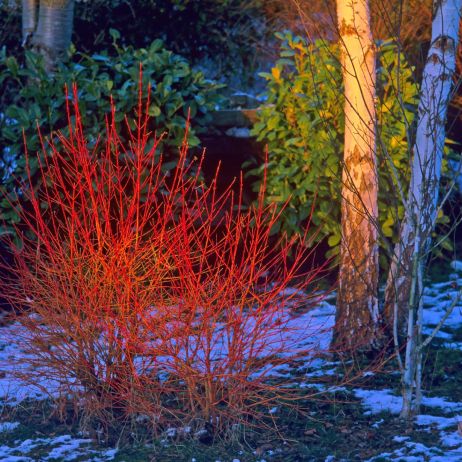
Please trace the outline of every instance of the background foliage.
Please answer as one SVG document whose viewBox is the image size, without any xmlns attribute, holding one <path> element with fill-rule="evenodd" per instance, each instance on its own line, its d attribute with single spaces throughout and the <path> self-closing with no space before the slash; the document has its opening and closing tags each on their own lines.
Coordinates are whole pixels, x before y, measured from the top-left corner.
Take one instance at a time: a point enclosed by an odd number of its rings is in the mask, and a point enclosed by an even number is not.
<svg viewBox="0 0 462 462">
<path fill-rule="evenodd" d="M 112 43 L 111 28 L 122 31 L 121 43 L 137 48 L 146 47 L 155 39 L 161 38 L 166 44 L 167 48 L 185 57 L 193 64 L 206 63 L 209 77 L 218 78 L 236 75 L 235 68 L 243 69 L 239 74 L 241 80 L 251 79 L 258 64 L 258 58 L 262 41 L 268 36 L 267 19 L 264 13 L 264 0 L 133 0 L 129 2 L 124 0 L 103 0 L 81 1 L 77 0 L 75 4 L 73 43 L 78 50 L 88 53 L 105 48 L 110 49 Z M 0 4 L 0 24 L 4 22 L 0 32 L 0 43 L 5 44 L 10 52 L 19 54 L 21 50 L 21 13 L 20 2 L 6 1 Z"/>
<path fill-rule="evenodd" d="M 151 83 L 150 105 L 147 112 L 152 118 L 150 128 L 159 135 L 164 134 L 158 150 L 167 154 L 176 150 L 184 138 L 187 117 L 190 110 L 191 128 L 188 133 L 188 144 L 193 147 L 199 144 L 197 136 L 210 120 L 209 112 L 221 100 L 216 91 L 221 87 L 205 78 L 202 72 L 192 70 L 185 58 L 165 49 L 162 40 L 155 40 L 146 48 L 137 49 L 117 45 L 118 31 L 112 30 L 113 43 L 111 55 L 106 51 L 90 55 L 83 53 L 72 52 L 51 77 L 45 72 L 42 57 L 29 51 L 25 55 L 25 63 L 23 67 L 15 57 L 7 55 L 4 48 L 0 55 L 0 89 L 8 102 L 0 119 L 0 146 L 4 146 L 3 160 L 0 164 L 0 175 L 7 192 L 13 192 L 18 182 L 25 177 L 25 163 L 22 130 L 24 130 L 28 150 L 35 153 L 41 145 L 36 126 L 40 126 L 43 136 L 66 126 L 66 112 L 64 87 L 77 83 L 81 112 L 88 139 L 93 144 L 105 129 L 105 119 L 110 110 L 110 98 L 112 98 L 116 112 L 115 118 L 120 135 L 124 139 L 124 115 L 133 129 L 137 100 L 140 63 L 143 69 L 143 84 Z M 0 203 L 2 218 L 11 222 L 17 220 L 17 216 L 5 198 Z M 31 167 L 32 177 L 36 174 L 37 166 L 35 162 Z"/>
<path fill-rule="evenodd" d="M 137 47 L 146 46 L 152 38 L 162 38 L 170 49 L 185 56 L 194 64 L 205 59 L 212 61 L 209 71 L 215 73 L 209 77 L 217 78 L 224 74 L 234 74 L 236 68 L 245 69 L 251 73 L 257 59 L 257 43 L 265 37 L 264 17 L 262 13 L 263 0 L 137 0 L 129 2 L 118 0 L 112 1 L 100 0 L 93 2 L 86 2 L 78 7 L 75 29 L 79 38 L 78 49 L 92 49 L 94 43 L 107 47 L 110 42 L 108 27 L 123 30 L 123 42 Z"/>
<path fill-rule="evenodd" d="M 269 158 L 267 178 L 268 200 L 282 204 L 289 200 L 289 206 L 283 211 L 281 226 L 287 231 L 296 233 L 310 212 L 312 201 L 317 201 L 313 220 L 314 224 L 322 228 L 318 238 L 328 238 L 328 242 L 335 252 L 340 241 L 340 198 L 344 127 L 342 81 L 338 47 L 321 40 L 311 43 L 299 36 L 287 32 L 276 36 L 281 40 L 280 58 L 269 73 L 260 74 L 267 80 L 267 105 L 259 112 L 259 119 L 253 129 L 253 134 L 261 141 L 268 145 Z M 380 192 L 379 202 L 380 222 L 382 234 L 393 241 L 397 236 L 397 218 L 402 216 L 402 207 L 394 203 L 388 191 L 396 191 L 397 180 L 405 185 L 408 177 L 409 141 L 409 130 L 413 123 L 418 93 L 418 89 L 413 80 L 412 69 L 391 42 L 379 43 L 378 91 L 378 129 L 379 135 L 378 152 Z M 402 100 L 395 97 L 398 84 L 402 93 Z M 260 174 L 264 171 L 262 166 L 251 172 Z"/>
</svg>

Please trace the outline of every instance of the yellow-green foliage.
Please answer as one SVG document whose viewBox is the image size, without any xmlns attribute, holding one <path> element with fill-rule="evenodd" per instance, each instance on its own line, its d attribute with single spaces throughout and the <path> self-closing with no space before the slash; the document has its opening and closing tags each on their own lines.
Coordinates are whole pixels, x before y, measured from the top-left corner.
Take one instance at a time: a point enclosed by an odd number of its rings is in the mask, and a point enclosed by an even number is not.
<svg viewBox="0 0 462 462">
<path fill-rule="evenodd" d="M 313 199 L 315 203 L 313 222 L 322 229 L 317 239 L 327 238 L 333 253 L 337 251 L 340 240 L 340 201 L 344 127 L 344 102 L 342 78 L 338 46 L 321 41 L 310 43 L 287 32 L 276 36 L 281 40 L 280 58 L 271 72 L 261 74 L 267 81 L 267 103 L 259 114 L 259 118 L 253 129 L 254 136 L 268 145 L 269 155 L 267 184 L 268 200 L 283 203 L 289 199 L 289 205 L 285 210 L 280 223 L 282 228 L 289 232 L 297 232 L 310 213 Z M 378 135 L 377 152 L 380 184 L 379 201 L 380 225 L 384 237 L 394 239 L 397 234 L 397 217 L 402 217 L 403 209 L 397 193 L 397 179 L 407 189 L 409 166 L 409 147 L 412 142 L 408 133 L 413 123 L 417 105 L 418 89 L 413 79 L 412 70 L 392 42 L 378 43 L 378 89 L 377 93 Z M 251 172 L 262 174 L 263 166 Z"/>
</svg>

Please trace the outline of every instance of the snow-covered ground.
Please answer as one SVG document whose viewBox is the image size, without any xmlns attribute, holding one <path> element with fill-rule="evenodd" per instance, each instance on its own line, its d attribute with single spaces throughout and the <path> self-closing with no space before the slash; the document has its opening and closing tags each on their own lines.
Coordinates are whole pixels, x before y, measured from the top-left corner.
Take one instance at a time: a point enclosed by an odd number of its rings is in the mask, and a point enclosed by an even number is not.
<svg viewBox="0 0 462 462">
<path fill-rule="evenodd" d="M 423 406 L 435 410 L 435 415 L 422 414 L 416 417 L 416 423 L 418 427 L 440 432 L 440 447 L 428 447 L 421 443 L 413 442 L 410 436 L 403 435 L 396 435 L 394 441 L 400 443 L 401 447 L 392 452 L 382 453 L 368 460 L 372 462 L 378 460 L 385 460 L 405 462 L 462 462 L 462 402 L 453 402 L 441 397 L 432 397 L 424 396 L 422 402 Z M 426 289 L 424 297 L 424 331 L 427 335 L 431 333 L 462 286 L 462 262 L 454 261 L 451 266 L 456 272 L 450 275 L 449 281 L 433 284 Z M 373 390 L 355 389 L 354 394 L 362 400 L 366 413 L 371 415 L 386 412 L 397 415 L 401 409 L 401 396 L 392 393 L 390 389 Z M 462 327 L 462 300 L 459 300 L 451 314 L 436 337 L 446 340 L 444 344 L 446 348 L 461 348 L 460 342 L 452 342 L 452 334 L 445 329 Z"/>
<path fill-rule="evenodd" d="M 92 443 L 92 439 L 82 439 L 74 438 L 69 435 L 62 435 L 52 438 L 43 438 L 27 439 L 23 441 L 17 441 L 17 445 L 13 447 L 4 445 L 0 447 L 0 460 L 4 462 L 37 462 L 36 456 L 30 457 L 31 452 L 42 449 L 45 454 L 40 456 L 40 461 L 54 461 L 58 460 L 71 461 L 83 456 L 88 457 L 87 461 L 96 462 L 100 462 L 113 460 L 117 451 L 113 449 L 102 451 L 97 451 L 88 446 Z M 19 423 L 12 423 L 13 426 Z"/>
<path fill-rule="evenodd" d="M 462 434 L 459 429 L 459 422 L 462 422 L 462 402 L 452 402 L 440 397 L 423 397 L 422 404 L 427 407 L 437 410 L 439 414 L 444 412 L 445 416 L 423 414 L 416 416 L 416 426 L 440 431 L 441 447 L 428 447 L 420 443 L 413 442 L 409 436 L 401 435 L 396 435 L 393 440 L 403 445 L 392 453 L 383 453 L 368 460 L 372 462 L 382 457 L 388 460 L 397 460 L 404 462 L 435 461 L 462 462 Z M 355 389 L 355 395 L 362 400 L 366 414 L 371 415 L 386 412 L 397 415 L 401 409 L 401 397 L 393 394 L 390 389 L 374 390 Z M 379 425 L 384 424 L 383 420 L 375 423 Z"/>
<path fill-rule="evenodd" d="M 462 403 L 436 396 L 424 396 L 423 403 L 428 413 L 417 416 L 416 423 L 419 428 L 439 433 L 440 445 L 436 446 L 426 446 L 422 443 L 413 441 L 409 435 L 401 434 L 394 435 L 393 442 L 400 447 L 392 452 L 385 452 L 369 459 L 370 462 L 386 460 L 408 462 L 430 461 L 435 462 L 462 462 Z M 67 434 L 56 436 L 18 439 L 11 445 L 0 445 L 0 461 L 11 462 L 20 462 L 57 460 L 62 461 L 83 460 L 96 462 L 113 460 L 117 453 L 117 449 L 95 450 L 90 439 L 73 437 Z M 20 380 L 14 373 L 19 367 L 25 372 L 24 356 L 19 343 L 14 343 L 8 330 L 12 327 L 1 327 L 0 332 L 0 402 L 18 406 L 25 399 L 41 400 L 54 393 L 54 384 L 46 380 L 38 387 Z M 462 287 L 462 262 L 455 262 L 453 268 L 455 272 L 447 282 L 435 284 L 428 287 L 425 293 L 425 332 L 429 334 L 444 314 L 445 309 L 458 292 L 458 287 Z M 309 326 L 311 331 L 310 336 L 300 344 L 301 349 L 309 347 L 310 351 L 318 349 L 325 350 L 329 344 L 330 332 L 334 319 L 334 306 L 324 300 L 317 308 L 297 315 L 291 322 L 292 327 Z M 355 396 L 361 400 L 365 415 L 370 415 L 372 427 L 377 428 L 386 424 L 386 420 L 375 415 L 382 413 L 398 414 L 401 406 L 401 397 L 389 389 L 371 389 L 357 388 L 352 390 Z M 321 377 L 331 376 L 336 373 L 335 364 L 322 357 L 310 357 L 301 384 L 302 388 L 315 386 L 324 391 L 346 390 L 346 388 L 327 387 L 316 381 Z M 446 322 L 445 327 L 437 336 L 444 341 L 447 348 L 461 348 L 460 342 L 453 342 L 450 328 L 462 328 L 462 300 L 460 300 Z M 24 424 L 4 418 L 0 425 L 0 432 L 15 432 Z M 279 365 L 270 372 L 279 377 L 288 376 L 291 368 Z M 337 460 L 332 455 L 325 460 L 333 462 Z M 33 457 L 37 451 L 41 454 L 39 459 Z M 278 413 L 278 409 L 274 407 L 270 412 Z M 268 455 L 265 460 L 270 462 L 272 456 Z M 264 460 L 256 456 L 255 462 Z M 435 410 L 434 416 L 428 409 Z"/>
</svg>

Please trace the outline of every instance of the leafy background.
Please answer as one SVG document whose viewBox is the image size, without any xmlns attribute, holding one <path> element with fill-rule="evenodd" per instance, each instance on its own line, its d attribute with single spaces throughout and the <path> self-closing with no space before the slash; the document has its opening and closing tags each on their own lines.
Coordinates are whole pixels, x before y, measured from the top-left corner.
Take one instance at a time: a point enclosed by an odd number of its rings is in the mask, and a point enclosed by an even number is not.
<svg viewBox="0 0 462 462">
<path fill-rule="evenodd" d="M 322 229 L 317 236 L 319 240 L 327 238 L 333 254 L 337 252 L 340 239 L 340 207 L 344 125 L 342 79 L 338 46 L 321 40 L 310 43 L 300 36 L 295 36 L 290 32 L 276 34 L 281 42 L 280 58 L 270 72 L 260 74 L 267 80 L 266 103 L 259 113 L 259 119 L 251 132 L 258 140 L 267 144 L 269 153 L 268 170 L 268 200 L 283 204 L 288 201 L 289 205 L 282 214 L 281 228 L 290 233 L 298 232 L 310 213 L 313 200 L 315 204 L 313 223 Z M 410 66 L 392 42 L 383 42 L 378 45 L 379 60 L 377 105 L 379 142 L 377 148 L 379 168 L 379 210 L 381 231 L 387 241 L 396 241 L 398 218 L 402 218 L 403 208 L 391 199 L 390 191 L 396 191 L 398 182 L 406 188 L 409 164 L 410 128 L 414 122 L 418 92 Z M 262 176 L 265 166 L 261 165 L 249 173 Z M 395 92 L 399 85 L 402 90 L 402 101 L 396 98 Z"/>
</svg>

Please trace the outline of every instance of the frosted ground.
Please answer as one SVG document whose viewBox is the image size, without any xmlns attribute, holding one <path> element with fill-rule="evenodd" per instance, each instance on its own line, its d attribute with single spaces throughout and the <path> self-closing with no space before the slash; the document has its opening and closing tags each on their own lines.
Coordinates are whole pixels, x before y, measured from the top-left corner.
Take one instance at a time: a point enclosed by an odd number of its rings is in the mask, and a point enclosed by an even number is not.
<svg viewBox="0 0 462 462">
<path fill-rule="evenodd" d="M 25 422 L 20 423 L 14 419 L 15 414 L 11 409 L 20 408 L 26 402 L 45 400 L 57 388 L 53 382 L 44 380 L 38 387 L 18 379 L 13 373 L 21 367 L 17 361 L 25 357 L 19 345 L 7 340 L 10 327 L 0 327 L 0 401 L 2 405 L 0 415 L 0 461 L 12 462 L 59 461 L 131 461 L 131 457 L 125 457 L 115 448 L 100 449 L 93 441 L 84 435 L 52 431 L 48 434 L 38 431 L 31 434 Z M 431 433 L 436 444 L 427 444 L 413 440 L 412 434 L 396 433 L 390 437 L 390 452 L 381 451 L 367 460 L 371 462 L 399 461 L 406 462 L 462 462 L 462 402 L 456 402 L 445 396 L 433 396 L 424 396 L 423 402 L 425 413 L 416 417 L 416 428 Z M 328 393 L 344 389 L 360 400 L 363 415 L 367 416 L 371 427 L 379 430 L 388 426 L 391 419 L 399 413 L 402 399 L 391 388 L 355 387 L 339 387 L 325 385 L 317 379 L 336 375 L 336 364 L 323 359 L 309 358 L 309 364 L 298 383 L 300 387 L 315 387 Z M 452 262 L 453 273 L 444 281 L 430 285 L 425 292 L 425 333 L 429 334 L 443 315 L 447 306 L 458 293 L 458 287 L 462 287 L 462 262 Z M 311 335 L 305 344 L 322 350 L 328 345 L 334 318 L 333 296 L 317 307 L 294 318 L 293 323 L 302 326 L 311 326 L 313 333 L 318 331 L 317 335 Z M 462 342 L 453 340 L 453 331 L 462 328 L 462 299 L 456 306 L 437 336 L 443 347 L 451 349 L 462 349 Z M 273 447 L 267 447 L 260 451 L 242 453 L 220 460 L 220 462 L 242 462 L 247 461 L 268 462 L 281 460 L 282 451 L 276 442 Z M 319 459 L 304 458 L 299 460 L 321 460 L 325 462 L 345 462 L 349 460 L 330 455 Z M 283 366 L 273 372 L 275 376 L 282 377 L 290 375 L 290 367 Z M 214 462 L 218 459 L 205 459 L 200 455 L 177 460 L 188 460 L 192 462 Z M 168 444 L 168 433 L 173 434 L 177 429 L 168 429 L 164 444 Z M 275 414 L 280 411 L 275 406 L 269 412 Z M 374 376 L 374 372 L 365 371 L 364 376 Z"/>
</svg>

